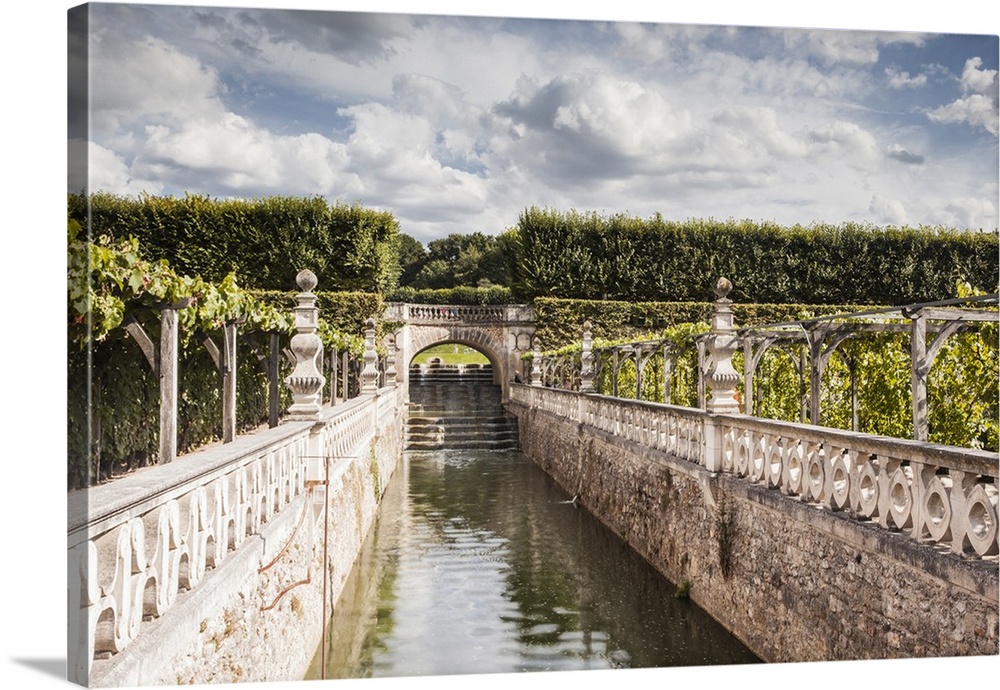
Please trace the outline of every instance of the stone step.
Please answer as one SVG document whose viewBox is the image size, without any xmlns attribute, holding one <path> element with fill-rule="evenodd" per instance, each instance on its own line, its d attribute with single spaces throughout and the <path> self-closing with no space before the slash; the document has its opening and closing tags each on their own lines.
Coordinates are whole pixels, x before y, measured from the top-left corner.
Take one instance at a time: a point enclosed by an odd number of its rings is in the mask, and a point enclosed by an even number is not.
<svg viewBox="0 0 1000 690">
<path fill-rule="evenodd" d="M 518 437 L 514 434 L 505 436 L 487 437 L 480 435 L 472 435 L 461 437 L 457 437 L 434 435 L 421 435 L 404 438 L 404 444 L 408 446 L 412 444 L 430 444 L 448 447 L 462 448 L 503 445 L 509 447 L 518 447 Z"/>
<path fill-rule="evenodd" d="M 449 439 L 448 441 L 406 441 L 403 447 L 407 450 L 479 450 L 512 451 L 518 450 L 518 444 L 516 439 L 495 441 L 486 439 L 480 439 L 473 441 L 454 441 Z"/>
<path fill-rule="evenodd" d="M 516 427 L 510 427 L 491 429 L 486 429 L 471 427 L 467 427 L 459 429 L 454 429 L 435 427 L 423 427 L 419 428 L 409 428 L 405 430 L 405 438 L 411 438 L 422 437 L 447 438 L 478 437 L 485 438 L 502 437 L 506 438 L 517 437 L 518 431 Z"/>
<path fill-rule="evenodd" d="M 500 396 L 500 387 L 493 384 L 486 385 L 435 383 L 423 383 L 425 384 L 411 385 L 409 389 L 411 399 L 448 392 L 452 392 L 483 397 L 488 396 Z"/>
<path fill-rule="evenodd" d="M 498 450 L 515 450 L 519 449 L 517 419 L 504 410 L 501 400 L 501 387 L 493 382 L 492 367 L 458 369 L 442 367 L 414 368 L 410 369 L 410 400 L 403 448 L 417 450 L 463 449 Z"/>
<path fill-rule="evenodd" d="M 425 405 L 438 402 L 459 400 L 480 402 L 486 404 L 500 404 L 499 395 L 489 395 L 468 393 L 464 394 L 460 391 L 449 391 L 445 389 L 434 394 L 421 396 L 415 399 L 411 390 L 411 403 Z"/>
<path fill-rule="evenodd" d="M 469 429 L 492 430 L 504 430 L 510 428 L 516 428 L 517 424 L 516 419 L 499 417 L 480 418 L 476 417 L 459 417 L 447 418 L 443 417 L 431 418 L 410 418 L 406 425 L 408 429 L 416 429 L 429 428 L 455 430 Z"/>
<path fill-rule="evenodd" d="M 430 378 L 437 378 L 443 380 L 453 380 L 465 378 L 476 380 L 492 379 L 494 375 L 492 369 L 467 370 L 461 371 L 453 369 L 431 369 L 423 370 L 410 368 L 409 375 L 411 380 Z"/>
</svg>

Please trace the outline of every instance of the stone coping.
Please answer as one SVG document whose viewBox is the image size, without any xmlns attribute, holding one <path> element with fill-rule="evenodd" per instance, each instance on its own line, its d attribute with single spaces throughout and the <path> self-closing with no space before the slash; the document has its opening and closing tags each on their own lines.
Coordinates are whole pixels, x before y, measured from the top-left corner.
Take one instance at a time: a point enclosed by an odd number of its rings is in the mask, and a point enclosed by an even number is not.
<svg viewBox="0 0 1000 690">
<path fill-rule="evenodd" d="M 231 443 L 214 445 L 179 457 L 171 463 L 146 468 L 107 483 L 70 493 L 68 497 L 67 524 L 70 547 L 169 501 L 181 497 L 192 489 L 194 485 L 204 485 L 231 471 L 242 461 L 248 462 L 253 458 L 286 444 L 296 437 L 308 433 L 314 425 L 323 425 L 360 406 L 372 403 L 375 396 L 364 395 L 322 410 L 319 421 L 285 422 L 276 427 L 239 436 Z"/>
<path fill-rule="evenodd" d="M 511 383 L 512 398 L 538 391 L 546 395 L 555 395 L 598 400 L 604 403 L 668 413 L 683 418 L 701 418 L 735 428 L 773 434 L 795 439 L 819 442 L 874 454 L 920 461 L 935 465 L 996 478 L 1000 472 L 1000 453 L 913 440 L 874 435 L 814 425 L 759 418 L 741 414 L 718 414 L 699 409 L 560 389 Z"/>
</svg>

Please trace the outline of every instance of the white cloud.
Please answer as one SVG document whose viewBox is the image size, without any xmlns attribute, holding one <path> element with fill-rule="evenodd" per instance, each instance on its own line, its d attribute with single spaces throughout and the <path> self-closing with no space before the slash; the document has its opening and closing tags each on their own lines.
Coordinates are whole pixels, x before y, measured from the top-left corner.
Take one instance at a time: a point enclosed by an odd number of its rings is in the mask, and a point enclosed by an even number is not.
<svg viewBox="0 0 1000 690">
<path fill-rule="evenodd" d="M 966 61 L 961 78 L 961 83 L 963 92 L 970 92 L 982 94 L 987 94 L 995 90 L 994 84 L 997 76 L 997 70 L 981 70 L 982 60 L 977 56 Z"/>
<path fill-rule="evenodd" d="M 565 101 L 556 107 L 551 123 L 553 129 L 569 131 L 591 140 L 599 140 L 616 153 L 625 156 L 648 156 L 663 152 L 666 142 L 683 136 L 691 127 L 689 113 L 676 109 L 659 94 L 633 81 L 623 81 L 604 75 L 587 75 L 566 82 L 563 89 Z"/>
<path fill-rule="evenodd" d="M 786 42 L 791 48 L 804 48 L 827 64 L 834 65 L 862 66 L 875 64 L 879 60 L 881 46 L 893 44 L 909 44 L 920 45 L 925 38 L 920 34 L 898 32 L 837 31 L 815 30 L 785 32 Z"/>
<path fill-rule="evenodd" d="M 85 142 L 81 140 L 70 140 L 69 160 L 74 164 L 69 170 L 69 189 L 76 192 L 85 189 L 94 191 L 103 190 L 110 190 L 122 195 L 137 195 L 142 193 L 159 194 L 163 188 L 163 183 L 155 178 L 137 178 L 126 161 L 114 151 L 93 142 Z"/>
<path fill-rule="evenodd" d="M 996 221 L 998 210 L 996 203 L 987 196 L 980 197 L 963 197 L 954 200 L 932 214 L 934 223 L 951 227 L 993 230 L 997 228 Z"/>
<path fill-rule="evenodd" d="M 998 70 L 981 70 L 982 59 L 977 56 L 966 61 L 960 81 L 964 96 L 948 104 L 929 111 L 927 115 L 932 121 L 946 123 L 964 123 L 974 127 L 981 127 L 995 136 L 998 136 L 998 107 L 996 83 Z"/>
<path fill-rule="evenodd" d="M 981 127 L 994 135 L 998 135 L 997 110 L 997 105 L 994 100 L 982 94 L 973 94 L 928 112 L 928 117 L 933 121 L 945 123 L 964 123 L 974 127 Z"/>
<path fill-rule="evenodd" d="M 868 208 L 872 215 L 871 219 L 875 224 L 884 225 L 904 226 L 909 222 L 904 203 L 900 199 L 890 198 L 877 193 L 872 198 Z"/>
<path fill-rule="evenodd" d="M 140 171 L 146 168 L 158 170 L 160 174 L 168 174 L 174 184 L 181 187 L 211 175 L 227 193 L 273 193 L 293 191 L 302 195 L 330 192 L 338 178 L 337 172 L 346 165 L 343 146 L 317 134 L 290 136 L 276 135 L 256 127 L 251 121 L 230 112 L 217 119 L 188 121 L 181 129 L 175 130 L 165 126 L 151 126 L 147 128 L 147 138 L 134 166 Z"/>
<path fill-rule="evenodd" d="M 437 211 L 450 215 L 460 212 L 471 212 L 482 206 L 488 195 L 482 180 L 476 175 L 443 164 L 434 157 L 436 130 L 425 118 L 395 111 L 381 104 L 366 104 L 343 109 L 342 113 L 353 118 L 355 130 L 344 148 L 349 160 L 344 169 L 359 181 L 357 192 L 365 198 L 385 199 L 406 214 L 420 216 Z"/>
<path fill-rule="evenodd" d="M 161 39 L 150 37 L 140 41 L 115 42 L 105 34 L 99 34 L 93 45 L 91 61 L 91 127 L 98 137 L 108 136 L 141 122 L 169 120 L 176 123 L 192 117 L 207 117 L 221 114 L 223 109 L 218 97 L 219 86 L 216 71 L 203 65 L 198 59 L 181 53 Z"/>
<path fill-rule="evenodd" d="M 889 86 L 894 89 L 915 88 L 924 86 L 928 83 L 928 78 L 926 74 L 919 74 L 915 76 L 911 76 L 908 72 L 898 70 L 894 68 L 886 68 L 884 72 L 888 79 Z"/>
<path fill-rule="evenodd" d="M 719 112 L 713 118 L 713 123 L 722 126 L 726 136 L 741 149 L 756 151 L 755 158 L 765 157 L 770 162 L 781 159 L 802 157 L 809 152 L 806 143 L 787 133 L 779 124 L 777 114 L 773 108 L 764 107 L 736 106 Z"/>
<path fill-rule="evenodd" d="M 879 151 L 875 137 L 856 123 L 838 120 L 812 129 L 807 133 L 814 153 L 838 157 L 849 166 L 856 168 L 868 168 L 879 159 Z"/>
</svg>

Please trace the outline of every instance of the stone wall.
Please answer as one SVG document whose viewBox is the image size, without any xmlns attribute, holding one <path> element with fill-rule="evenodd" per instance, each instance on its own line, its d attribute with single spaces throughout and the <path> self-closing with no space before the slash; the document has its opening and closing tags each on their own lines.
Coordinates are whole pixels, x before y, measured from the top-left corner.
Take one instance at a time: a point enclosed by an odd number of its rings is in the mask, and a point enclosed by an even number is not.
<svg viewBox="0 0 1000 690">
<path fill-rule="evenodd" d="M 970 559 L 919 543 L 904 535 L 818 507 L 727 474 L 713 473 L 696 464 L 634 442 L 627 441 L 553 413 L 513 402 L 509 409 L 518 416 L 522 450 L 594 514 L 676 585 L 689 588 L 689 596 L 764 660 L 778 662 L 974 655 L 998 654 L 998 571 L 996 558 Z"/>
<path fill-rule="evenodd" d="M 325 620 L 330 616 L 376 513 L 381 496 L 402 455 L 402 407 L 397 406 L 349 452 L 329 464 L 329 495 L 324 495 L 325 469 L 321 463 L 308 487 L 217 568 L 210 570 L 196 588 L 179 595 L 177 603 L 163 615 L 145 623 L 142 633 L 121 653 L 94 663 L 88 684 L 95 687 L 282 681 L 302 679 L 321 642 Z M 323 577 L 324 550 L 329 564 L 328 578 Z"/>
</svg>

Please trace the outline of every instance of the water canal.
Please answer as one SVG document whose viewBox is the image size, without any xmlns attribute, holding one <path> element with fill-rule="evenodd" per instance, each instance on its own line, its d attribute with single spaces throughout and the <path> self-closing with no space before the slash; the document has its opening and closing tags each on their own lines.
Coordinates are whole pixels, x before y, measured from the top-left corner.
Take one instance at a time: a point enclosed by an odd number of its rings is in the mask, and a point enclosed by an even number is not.
<svg viewBox="0 0 1000 690">
<path fill-rule="evenodd" d="M 407 451 L 389 486 L 367 541 L 351 573 L 326 634 L 326 648 L 318 650 L 306 678 L 360 678 L 709 665 L 755 663 L 760 660 L 692 602 L 676 597 L 676 588 L 561 490 L 553 481 L 519 452 L 445 451 Z"/>
</svg>

